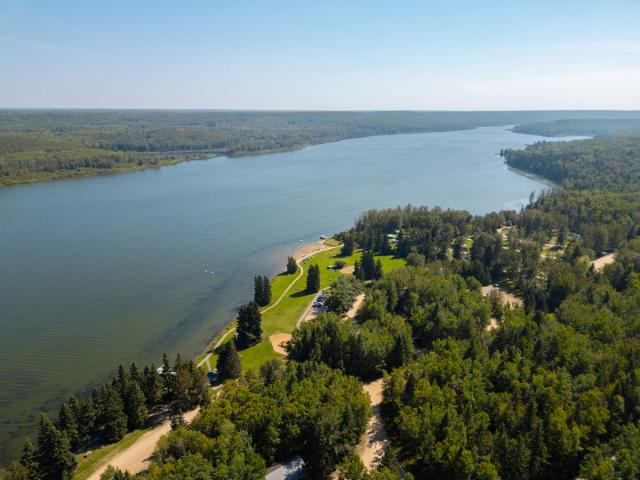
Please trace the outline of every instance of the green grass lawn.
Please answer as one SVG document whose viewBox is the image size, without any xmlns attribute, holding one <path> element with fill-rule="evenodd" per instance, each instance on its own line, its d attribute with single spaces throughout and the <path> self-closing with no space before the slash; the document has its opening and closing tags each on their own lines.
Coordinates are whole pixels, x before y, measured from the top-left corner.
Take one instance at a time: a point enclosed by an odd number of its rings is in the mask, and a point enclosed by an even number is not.
<svg viewBox="0 0 640 480">
<path fill-rule="evenodd" d="M 308 267 L 314 264 L 318 264 L 320 268 L 321 288 L 327 287 L 341 275 L 339 271 L 326 268 L 334 264 L 337 259 L 346 262 L 346 266 L 351 266 L 361 257 L 361 251 L 356 251 L 351 257 L 339 257 L 339 249 L 334 249 L 318 253 L 303 263 L 305 273 L 294 285 L 283 300 L 274 308 L 263 314 L 262 321 L 263 334 L 261 343 L 240 352 L 244 370 L 257 370 L 266 360 L 283 357 L 274 351 L 268 337 L 277 332 L 290 333 L 295 329 L 296 323 L 309 305 L 315 294 L 305 292 Z M 378 256 L 386 272 L 404 266 L 404 260 L 387 256 Z M 279 275 L 274 281 L 279 281 Z M 279 298 L 274 293 L 273 298 Z"/>
</svg>

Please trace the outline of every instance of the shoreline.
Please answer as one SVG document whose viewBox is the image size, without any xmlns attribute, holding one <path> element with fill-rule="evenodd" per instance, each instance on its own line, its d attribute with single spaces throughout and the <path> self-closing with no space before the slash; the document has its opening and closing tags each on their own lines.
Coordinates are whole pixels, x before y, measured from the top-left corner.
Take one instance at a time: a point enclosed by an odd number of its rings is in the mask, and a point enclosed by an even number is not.
<svg viewBox="0 0 640 480">
<path fill-rule="evenodd" d="M 553 190 L 561 191 L 565 188 L 557 183 L 544 177 L 538 175 L 534 173 L 519 169 L 511 166 L 505 161 L 502 161 L 508 170 L 512 171 L 517 174 L 530 179 L 534 180 L 547 186 Z"/>
<path fill-rule="evenodd" d="M 103 170 L 97 169 L 84 170 L 80 169 L 72 170 L 59 170 L 59 172 L 74 173 L 67 175 L 63 174 L 57 175 L 55 171 L 50 175 L 37 175 L 4 181 L 0 177 L 0 189 L 7 187 L 13 187 L 38 183 L 47 183 L 62 180 L 75 180 L 87 178 L 106 176 L 137 172 L 171 166 L 186 162 L 208 160 L 216 158 L 238 158 L 299 151 L 310 147 L 351 140 L 383 136 L 410 135 L 414 134 L 441 133 L 470 130 L 485 127 L 501 127 L 505 125 L 477 125 L 469 127 L 448 128 L 418 131 L 397 132 L 351 136 L 336 138 L 314 142 L 298 144 L 287 147 L 251 151 L 225 152 L 216 151 L 210 152 L 193 153 L 193 157 L 189 158 L 189 151 L 179 152 L 174 152 L 175 155 L 184 155 L 184 158 L 178 158 L 156 164 L 134 165 L 130 167 Z"/>
<path fill-rule="evenodd" d="M 199 355 L 195 356 L 195 361 L 198 368 L 203 366 L 208 367 L 208 371 L 212 371 L 209 363 L 209 359 L 214 350 L 225 340 L 227 336 L 235 330 L 235 324 L 236 320 L 234 317 L 222 330 L 216 334 Z M 326 243 L 329 239 L 321 239 L 314 242 L 302 244 L 292 255 L 298 264 L 301 274 L 305 273 L 304 272 L 301 264 L 305 259 L 310 258 L 319 253 L 330 249 L 337 248 L 338 245 L 332 246 Z M 281 297 L 277 299 L 271 304 L 260 310 L 263 313 L 269 310 L 277 305 L 281 299 L 287 294 L 289 289 L 296 282 L 297 276 L 283 293 Z"/>
</svg>

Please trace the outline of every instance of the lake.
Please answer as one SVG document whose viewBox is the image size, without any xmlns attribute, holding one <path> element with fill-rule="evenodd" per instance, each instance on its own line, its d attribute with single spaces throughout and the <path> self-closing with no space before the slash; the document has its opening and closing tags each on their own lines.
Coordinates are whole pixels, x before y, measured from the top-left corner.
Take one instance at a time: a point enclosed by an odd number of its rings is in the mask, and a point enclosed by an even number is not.
<svg viewBox="0 0 640 480">
<path fill-rule="evenodd" d="M 163 351 L 195 357 L 233 317 L 236 306 L 251 298 L 254 274 L 276 275 L 299 244 L 349 227 L 362 210 L 412 204 L 466 209 L 479 214 L 501 209 L 518 209 L 527 202 L 530 192 L 547 188 L 541 183 L 507 169 L 497 154 L 501 148 L 524 146 L 542 137 L 514 134 L 502 126 L 451 132 L 371 137 L 315 146 L 292 152 L 237 158 L 215 158 L 140 172 L 12 187 L 0 189 L 0 333 L 0 462 L 18 451 L 26 434 L 33 434 L 41 410 L 56 413 L 62 400 L 115 372 L 118 364 L 160 362 Z"/>
</svg>

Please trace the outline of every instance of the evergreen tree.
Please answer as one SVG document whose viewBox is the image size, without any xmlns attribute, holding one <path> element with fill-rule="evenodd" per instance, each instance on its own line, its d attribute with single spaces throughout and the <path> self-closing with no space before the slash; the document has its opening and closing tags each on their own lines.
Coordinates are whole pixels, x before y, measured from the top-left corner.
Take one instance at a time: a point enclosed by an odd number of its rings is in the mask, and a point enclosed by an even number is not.
<svg viewBox="0 0 640 480">
<path fill-rule="evenodd" d="M 346 257 L 353 255 L 355 244 L 354 238 L 352 234 L 348 234 L 344 236 L 340 254 L 341 256 Z"/>
<path fill-rule="evenodd" d="M 373 280 L 378 280 L 382 278 L 383 274 L 383 267 L 381 261 L 378 259 L 375 263 L 375 265 L 373 273 Z"/>
<path fill-rule="evenodd" d="M 131 381 L 135 382 L 140 386 L 142 386 L 142 375 L 139 370 L 138 367 L 135 362 L 131 364 L 129 371 L 129 377 Z"/>
<path fill-rule="evenodd" d="M 395 338 L 394 345 L 387 358 L 387 367 L 390 369 L 397 368 L 406 364 L 412 358 L 413 352 L 413 347 L 412 340 L 406 335 L 400 334 Z"/>
<path fill-rule="evenodd" d="M 286 270 L 287 274 L 293 274 L 297 272 L 298 268 L 297 263 L 294 257 L 289 256 L 287 260 L 287 266 Z"/>
<path fill-rule="evenodd" d="M 118 370 L 118 374 L 116 379 L 114 379 L 112 383 L 114 387 L 122 397 L 126 388 L 129 379 L 128 374 L 123 366 L 124 365 L 119 365 Z"/>
<path fill-rule="evenodd" d="M 79 441 L 78 420 L 76 416 L 76 412 L 70 407 L 71 399 L 69 403 L 63 403 L 60 410 L 58 423 L 59 427 L 66 435 L 70 443 L 72 448 L 77 448 Z"/>
<path fill-rule="evenodd" d="M 202 370 L 196 367 L 193 361 L 179 364 L 181 365 L 175 370 L 174 383 L 174 398 L 175 406 L 179 412 L 183 412 L 192 408 L 201 403 L 206 395 L 207 382 L 206 376 Z"/>
<path fill-rule="evenodd" d="M 453 258 L 458 260 L 462 258 L 462 254 L 464 245 L 464 238 L 460 236 L 456 238 L 453 244 Z"/>
<path fill-rule="evenodd" d="M 264 293 L 263 276 L 254 276 L 254 302 L 260 306 L 265 306 L 264 299 Z"/>
<path fill-rule="evenodd" d="M 218 355 L 217 368 L 219 376 L 221 380 L 236 379 L 241 375 L 242 371 L 241 361 L 233 342 L 227 342 L 221 346 Z"/>
<path fill-rule="evenodd" d="M 38 463 L 37 454 L 35 450 L 32 442 L 28 439 L 26 439 L 23 447 L 21 456 L 19 462 L 24 468 L 26 472 L 28 480 L 35 480 L 39 478 L 38 469 Z"/>
<path fill-rule="evenodd" d="M 102 441 L 110 443 L 120 440 L 127 431 L 127 417 L 124 411 L 124 406 L 121 398 L 117 391 L 109 384 L 105 384 L 98 389 L 94 390 L 93 399 L 96 411 L 95 430 L 98 436 Z"/>
<path fill-rule="evenodd" d="M 143 373 L 142 387 L 148 408 L 157 404 L 162 400 L 163 388 L 163 384 L 161 376 L 158 373 L 154 364 L 152 364 L 150 368 L 145 366 Z"/>
<path fill-rule="evenodd" d="M 372 250 L 367 250 L 363 252 L 362 257 L 360 261 L 361 275 L 362 276 L 361 280 L 371 280 L 375 279 L 376 271 L 376 264 L 374 254 Z"/>
<path fill-rule="evenodd" d="M 47 416 L 43 414 L 40 420 L 37 442 L 37 459 L 38 469 L 40 476 L 43 480 L 53 480 L 70 479 L 76 467 L 77 463 L 70 449 L 69 442 L 64 433 L 57 429 L 53 423 Z"/>
<path fill-rule="evenodd" d="M 163 386 L 163 398 L 171 398 L 171 390 L 172 372 L 170 364 L 166 353 L 167 352 L 163 353 L 163 358 L 160 375 L 162 380 Z"/>
<path fill-rule="evenodd" d="M 79 441 L 84 441 L 88 440 L 94 436 L 95 420 L 96 415 L 95 406 L 92 398 L 88 398 L 77 402 L 77 407 L 75 407 L 73 402 L 75 399 L 70 400 L 72 410 L 73 409 L 77 409 L 76 419 L 78 419 L 77 426 L 78 424 Z"/>
<path fill-rule="evenodd" d="M 354 270 L 353 274 L 358 280 L 363 281 L 365 280 L 364 275 L 364 273 L 361 266 L 361 263 L 358 259 L 354 264 Z"/>
<path fill-rule="evenodd" d="M 262 332 L 261 325 L 261 316 L 258 305 L 253 301 L 240 307 L 237 322 L 235 343 L 238 349 L 243 349 L 258 343 L 261 339 Z"/>
<path fill-rule="evenodd" d="M 320 270 L 318 265 L 313 265 L 309 267 L 308 271 L 306 289 L 307 293 L 317 293 L 320 289 Z"/>
<path fill-rule="evenodd" d="M 271 303 L 272 299 L 272 292 L 271 283 L 268 277 L 269 276 L 264 276 L 263 279 L 263 292 L 265 305 L 269 305 Z"/>
<path fill-rule="evenodd" d="M 138 383 L 131 380 L 126 384 L 124 395 L 123 397 L 124 409 L 127 419 L 127 426 L 129 430 L 137 429 L 142 427 L 146 421 L 148 413 L 144 394 Z"/>
<path fill-rule="evenodd" d="M 267 276 L 256 276 L 254 279 L 254 300 L 258 305 L 262 307 L 268 305 L 271 301 L 272 294 L 271 293 L 271 284 Z"/>
</svg>

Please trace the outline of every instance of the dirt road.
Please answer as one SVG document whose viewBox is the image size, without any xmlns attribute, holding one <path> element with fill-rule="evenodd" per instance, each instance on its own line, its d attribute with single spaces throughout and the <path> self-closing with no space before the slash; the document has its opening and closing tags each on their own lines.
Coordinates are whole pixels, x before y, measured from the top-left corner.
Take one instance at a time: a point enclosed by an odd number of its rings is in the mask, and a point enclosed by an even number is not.
<svg viewBox="0 0 640 480">
<path fill-rule="evenodd" d="M 133 445 L 117 453 L 110 458 L 88 477 L 88 480 L 99 480 L 101 475 L 109 465 L 113 465 L 123 471 L 129 471 L 132 475 L 145 470 L 149 467 L 152 455 L 160 438 L 171 430 L 171 424 L 170 420 L 165 420 L 164 422 L 141 436 Z M 188 424 L 198 413 L 200 409 L 195 409 L 182 415 Z"/>
<path fill-rule="evenodd" d="M 380 405 L 382 400 L 383 384 L 383 378 L 363 385 L 363 389 L 369 394 L 371 400 L 372 414 L 360 443 L 356 447 L 356 453 L 360 458 L 367 469 L 372 470 L 378 466 L 383 456 L 386 443 L 386 434 L 380 412 Z"/>
</svg>

